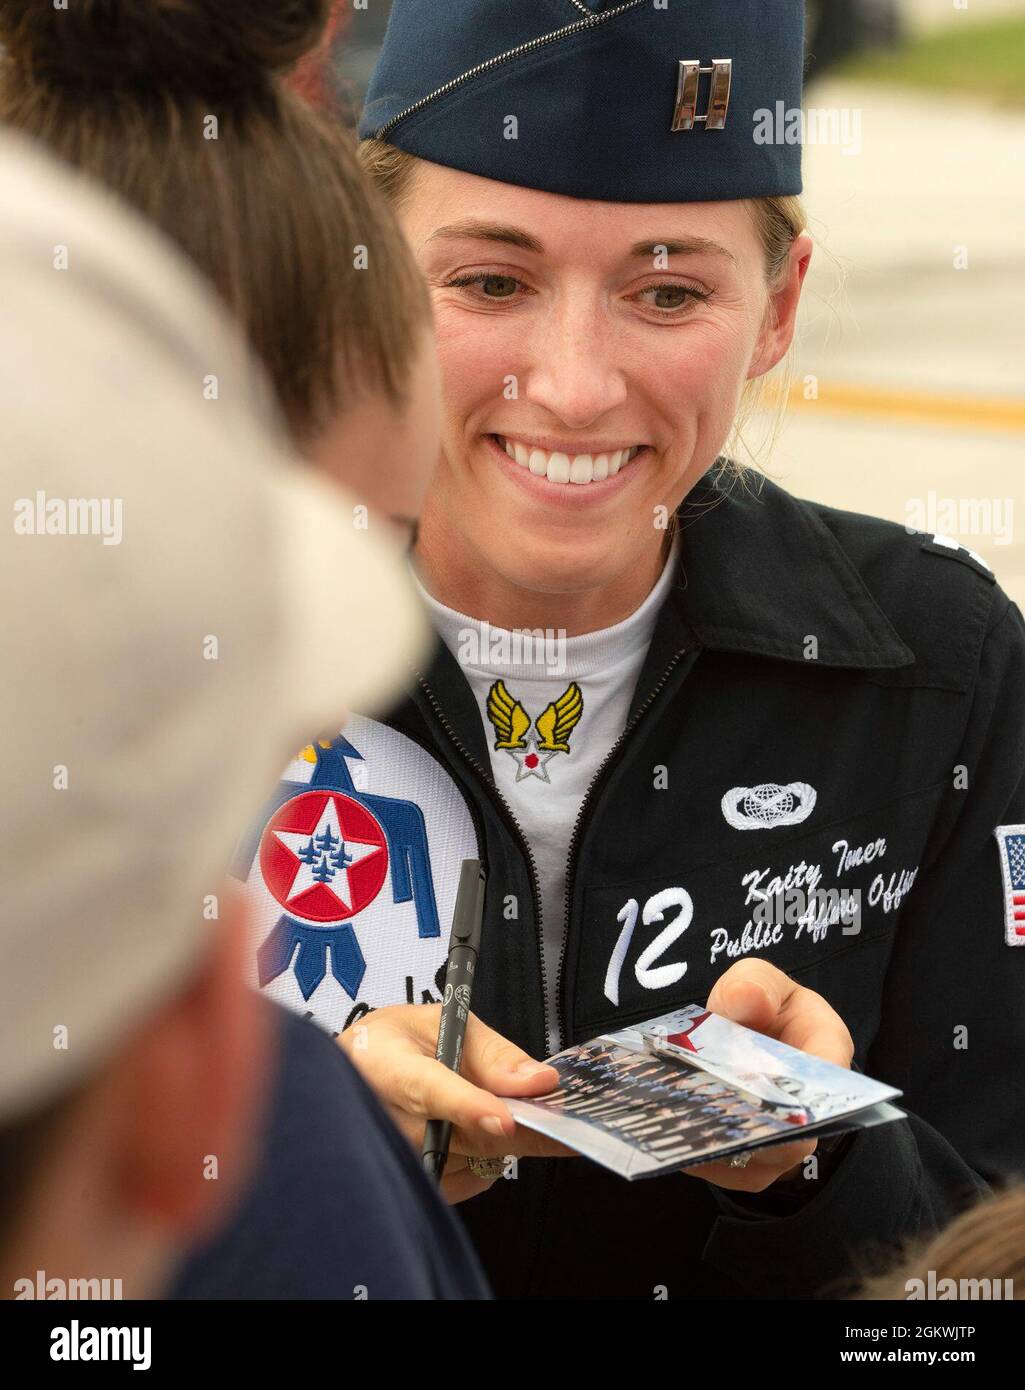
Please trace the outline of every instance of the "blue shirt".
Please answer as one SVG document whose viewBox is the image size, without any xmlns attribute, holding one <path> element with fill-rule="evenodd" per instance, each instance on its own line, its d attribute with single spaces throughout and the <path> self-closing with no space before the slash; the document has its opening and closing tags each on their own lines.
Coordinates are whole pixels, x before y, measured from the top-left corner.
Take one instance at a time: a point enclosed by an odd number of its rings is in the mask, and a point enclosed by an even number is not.
<svg viewBox="0 0 1025 1390">
<path fill-rule="evenodd" d="M 259 1156 L 247 1191 L 227 1225 L 187 1259 L 167 1297 L 179 1299 L 485 1299 L 491 1297 L 468 1240 L 418 1162 L 414 1151 L 337 1045 L 319 1027 L 268 1001 L 278 1039 L 278 1066 Z"/>
</svg>

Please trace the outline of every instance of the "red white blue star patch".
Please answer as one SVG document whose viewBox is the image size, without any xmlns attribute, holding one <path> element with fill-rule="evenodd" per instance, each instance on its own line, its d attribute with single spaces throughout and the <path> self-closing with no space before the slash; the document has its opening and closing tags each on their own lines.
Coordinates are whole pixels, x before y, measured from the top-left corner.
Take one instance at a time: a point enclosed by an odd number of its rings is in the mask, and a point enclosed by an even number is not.
<svg viewBox="0 0 1025 1390">
<path fill-rule="evenodd" d="M 1005 939 L 1009 946 L 1025 946 L 1025 825 L 997 826 L 995 833 L 998 842 L 1004 893 L 1005 919 Z"/>
</svg>

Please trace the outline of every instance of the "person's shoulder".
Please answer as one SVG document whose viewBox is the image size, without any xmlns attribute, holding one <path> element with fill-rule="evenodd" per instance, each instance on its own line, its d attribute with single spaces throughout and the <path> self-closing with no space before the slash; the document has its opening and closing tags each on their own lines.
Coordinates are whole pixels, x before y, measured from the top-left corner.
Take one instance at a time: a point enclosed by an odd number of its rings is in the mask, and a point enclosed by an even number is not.
<svg viewBox="0 0 1025 1390">
<path fill-rule="evenodd" d="M 424 1199 L 430 1207 L 437 1197 L 408 1144 L 383 1109 L 379 1099 L 333 1037 L 319 1025 L 285 1007 L 266 1001 L 279 1036 L 278 1075 L 273 1097 L 271 1138 L 283 1162 L 290 1154 L 308 1170 L 322 1161 L 337 1172 L 339 1165 L 368 1186 L 389 1190 L 394 1206 L 402 1205 L 402 1189 L 412 1206 Z"/>
<path fill-rule="evenodd" d="M 900 684 L 924 684 L 966 692 L 973 686 L 986 637 L 996 629 L 1013 605 L 990 567 L 976 550 L 944 534 L 924 532 L 881 517 L 794 497 L 791 501 L 826 530 L 891 626 L 915 655 L 915 667 L 892 672 L 883 679 Z"/>
<path fill-rule="evenodd" d="M 816 501 L 794 497 L 794 503 L 812 513 L 828 528 L 859 568 L 879 566 L 883 574 L 892 573 L 894 565 L 919 570 L 924 579 L 974 592 L 979 583 L 992 589 L 996 584 L 996 575 L 980 554 L 967 545 L 940 533 L 931 533 L 877 516 L 837 507 Z M 934 556 L 954 564 L 954 569 L 946 565 L 938 568 L 924 556 Z M 968 579 L 962 569 L 976 578 Z"/>
<path fill-rule="evenodd" d="M 278 1037 L 282 1057 L 287 1059 L 291 1094 L 296 1099 L 301 1099 L 302 1093 L 308 1089 L 318 1091 L 328 1079 L 338 1088 L 336 1093 L 340 1102 L 365 1104 L 369 1093 L 333 1037 L 309 1018 L 264 1000 Z"/>
<path fill-rule="evenodd" d="M 486 1298 L 487 1291 L 471 1251 L 417 1161 L 410 1145 L 393 1125 L 378 1100 L 334 1040 L 317 1025 L 279 1005 L 263 1000 L 274 1037 L 274 1068 L 265 1123 L 251 1185 L 229 1223 L 185 1264 L 172 1296 L 179 1298 Z"/>
</svg>

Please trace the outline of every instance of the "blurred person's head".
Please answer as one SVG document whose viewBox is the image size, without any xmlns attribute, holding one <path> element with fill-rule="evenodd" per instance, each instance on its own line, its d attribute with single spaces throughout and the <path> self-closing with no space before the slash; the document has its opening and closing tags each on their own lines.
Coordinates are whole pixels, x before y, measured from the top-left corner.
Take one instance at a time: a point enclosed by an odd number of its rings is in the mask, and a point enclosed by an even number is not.
<svg viewBox="0 0 1025 1390">
<path fill-rule="evenodd" d="M 266 379 L 250 358 L 238 330 L 190 268 L 122 205 L 8 134 L 0 139 L 0 472 L 5 518 L 0 530 L 0 723 L 4 731 L 4 823 L 0 846 L 0 1296 L 70 1292 L 69 1280 L 120 1280 L 124 1297 L 157 1292 L 178 1252 L 214 1224 L 242 1183 L 269 1064 L 262 1003 L 243 981 L 244 924 L 225 872 L 238 830 L 297 743 L 340 719 L 347 705 L 380 702 L 419 652 L 422 621 L 400 552 L 353 526 L 345 496 L 294 463 Z M 203 379 L 214 362 L 221 390 L 216 404 L 204 398 Z M 356 582 L 363 601 L 340 608 L 336 598 Z M 383 625 L 390 635 L 386 651 L 374 642 Z"/>
<path fill-rule="evenodd" d="M 437 370 L 428 297 L 420 275 L 387 205 L 359 170 L 352 139 L 328 114 L 315 111 L 284 79 L 323 40 L 333 0 L 75 0 L 66 10 L 28 0 L 0 0 L 0 120 L 41 140 L 63 159 L 112 188 L 178 243 L 214 284 L 242 325 L 270 375 L 294 439 L 304 456 L 342 480 L 373 513 L 415 522 L 438 452 Z"/>
<path fill-rule="evenodd" d="M 296 67 L 290 78 L 290 86 L 314 107 L 333 107 L 338 104 L 332 81 L 334 51 L 348 27 L 348 20 L 354 7 L 349 0 L 330 0 L 328 19 L 321 38 L 315 48 L 306 53 Z"/>
<path fill-rule="evenodd" d="M 986 1197 L 961 1213 L 954 1221 L 930 1239 L 905 1248 L 897 1262 L 890 1260 L 890 1267 L 864 1279 L 855 1296 L 866 1300 L 1025 1300 L 1025 1186 L 1019 1183 L 996 1195 Z"/>
</svg>

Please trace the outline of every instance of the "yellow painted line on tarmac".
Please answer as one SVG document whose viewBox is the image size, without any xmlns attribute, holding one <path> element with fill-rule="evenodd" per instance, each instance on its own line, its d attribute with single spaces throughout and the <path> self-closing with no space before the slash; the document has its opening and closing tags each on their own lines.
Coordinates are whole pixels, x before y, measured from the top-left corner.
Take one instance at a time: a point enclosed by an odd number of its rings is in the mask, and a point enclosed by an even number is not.
<svg viewBox="0 0 1025 1390">
<path fill-rule="evenodd" d="M 807 399 L 802 386 L 795 384 L 789 392 L 788 408 L 795 411 L 812 412 L 816 410 L 874 418 L 902 419 L 974 430 L 1025 433 L 1025 399 L 975 397 L 927 393 L 839 383 L 819 382 L 816 398 Z M 768 393 L 770 403 L 777 403 L 780 395 Z"/>
</svg>

